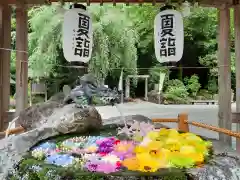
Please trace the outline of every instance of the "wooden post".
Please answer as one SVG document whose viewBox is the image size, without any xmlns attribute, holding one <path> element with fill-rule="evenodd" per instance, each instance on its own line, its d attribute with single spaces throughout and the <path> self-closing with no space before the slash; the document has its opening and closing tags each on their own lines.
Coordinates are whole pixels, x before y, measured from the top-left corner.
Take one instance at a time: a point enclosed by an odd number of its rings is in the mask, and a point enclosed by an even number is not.
<svg viewBox="0 0 240 180">
<path fill-rule="evenodd" d="M 11 7 L 8 5 L 4 4 L 0 4 L 0 47 L 4 49 L 0 49 L 0 68 L 1 66 L 0 73 L 0 102 L 0 130 L 3 130 L 8 119 L 9 102 L 10 96 L 10 70 L 11 50 L 10 52 L 11 46 Z"/>
<path fill-rule="evenodd" d="M 126 78 L 125 87 L 125 98 L 129 98 L 130 96 L 130 81 L 129 77 Z"/>
<path fill-rule="evenodd" d="M 180 114 L 178 116 L 178 130 L 181 131 L 185 132 L 189 132 L 189 126 L 187 122 L 185 121 L 188 121 L 188 114 L 184 113 Z"/>
<path fill-rule="evenodd" d="M 145 81 L 145 100 L 148 101 L 148 78 L 146 76 Z"/>
<path fill-rule="evenodd" d="M 231 130 L 232 125 L 231 112 L 231 66 L 229 38 L 230 38 L 230 13 L 229 8 L 225 5 L 219 9 L 219 25 L 218 46 L 218 56 L 219 76 L 218 80 L 219 94 L 219 110 L 218 114 L 219 120 L 219 127 L 224 128 Z M 225 143 L 229 145 L 231 145 L 231 137 L 221 133 L 219 133 L 219 139 Z"/>
<path fill-rule="evenodd" d="M 18 115 L 21 111 L 27 107 L 28 103 L 28 56 L 27 52 L 28 48 L 28 37 L 27 39 L 28 33 L 28 24 L 27 7 L 24 5 L 18 5 L 16 9 L 16 47 L 17 51 L 16 56 L 16 115 Z"/>
<path fill-rule="evenodd" d="M 235 5 L 234 10 L 234 21 L 235 39 L 235 54 L 236 60 L 235 64 L 236 68 L 235 67 L 236 71 L 236 113 L 240 113 L 240 5 Z M 240 143 L 239 138 L 236 142 L 236 148 L 239 153 L 240 151 Z M 240 132 L 240 125 L 238 122 L 237 125 L 237 132 Z"/>
</svg>

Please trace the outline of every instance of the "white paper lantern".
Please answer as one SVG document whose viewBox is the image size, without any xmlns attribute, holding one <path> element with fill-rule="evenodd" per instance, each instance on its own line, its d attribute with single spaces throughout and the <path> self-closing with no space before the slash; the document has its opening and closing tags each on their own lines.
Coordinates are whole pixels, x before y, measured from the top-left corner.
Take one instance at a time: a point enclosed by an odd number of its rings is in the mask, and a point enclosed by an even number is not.
<svg viewBox="0 0 240 180">
<path fill-rule="evenodd" d="M 167 62 L 175 62 L 179 61 L 182 57 L 183 54 L 184 40 L 183 17 L 182 17 L 181 13 L 175 10 L 166 10 L 162 11 L 155 17 L 154 26 L 155 49 L 155 54 L 157 59 L 160 63 Z"/>
<path fill-rule="evenodd" d="M 63 50 L 65 59 L 70 62 L 82 62 L 86 63 L 90 60 L 92 52 L 93 40 L 92 24 L 92 20 L 90 15 L 86 10 L 79 8 L 74 8 L 67 11 L 66 12 L 64 16 L 63 29 Z"/>
</svg>

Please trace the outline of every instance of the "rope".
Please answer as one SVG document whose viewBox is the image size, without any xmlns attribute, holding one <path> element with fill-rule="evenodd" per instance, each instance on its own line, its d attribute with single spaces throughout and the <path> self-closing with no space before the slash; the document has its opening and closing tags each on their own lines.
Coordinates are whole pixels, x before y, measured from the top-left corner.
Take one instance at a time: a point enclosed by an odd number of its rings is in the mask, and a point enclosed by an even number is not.
<svg viewBox="0 0 240 180">
<path fill-rule="evenodd" d="M 164 68 L 173 69 L 211 69 L 214 67 L 195 67 L 193 66 L 194 67 L 189 66 L 189 67 L 187 66 L 183 67 L 185 66 L 180 67 L 172 66 L 163 66 Z M 88 68 L 84 66 L 70 65 L 67 66 L 55 64 L 50 64 L 48 65 L 53 65 L 58 67 L 71 68 L 82 69 L 86 69 Z M 0 50 L 11 51 L 16 52 L 29 54 L 28 51 L 21 50 L 17 50 L 9 48 L 0 48 Z M 135 69 L 143 70 L 146 69 L 159 69 L 157 68 L 123 68 L 128 70 Z M 229 67 L 229 65 L 218 65 L 220 66 L 216 66 L 216 68 L 225 67 Z M 117 70 L 121 70 L 122 68 L 122 67 L 120 68 L 110 68 L 108 69 Z M 22 63 L 22 62 L 24 63 L 28 63 L 28 61 L 21 61 L 23 60 L 19 61 Z"/>
<path fill-rule="evenodd" d="M 5 138 L 7 138 L 9 134 L 9 132 L 13 124 L 18 120 L 19 116 L 16 117 L 10 122 L 6 131 Z"/>
<path fill-rule="evenodd" d="M 239 138 L 240 138 L 240 133 L 232 131 L 227 129 L 221 128 L 206 124 L 193 121 L 189 121 L 185 120 L 184 123 L 190 125 L 191 125 L 202 128 L 214 131 L 219 133 L 223 133 L 232 137 Z M 169 123 L 173 122 L 177 123 L 180 121 L 176 118 L 177 119 L 171 118 L 156 118 L 151 120 L 153 121 L 151 122 L 156 123 Z"/>
<path fill-rule="evenodd" d="M 236 132 L 226 129 L 220 128 L 210 125 L 209 125 L 202 123 L 191 121 L 185 121 L 185 123 L 195 126 L 203 128 L 217 132 L 226 134 L 227 135 L 238 138 L 240 138 L 240 133 Z"/>
<path fill-rule="evenodd" d="M 10 51 L 17 52 L 24 53 L 28 54 L 28 51 L 20 50 L 16 50 L 8 48 L 0 48 L 0 50 Z"/>
</svg>

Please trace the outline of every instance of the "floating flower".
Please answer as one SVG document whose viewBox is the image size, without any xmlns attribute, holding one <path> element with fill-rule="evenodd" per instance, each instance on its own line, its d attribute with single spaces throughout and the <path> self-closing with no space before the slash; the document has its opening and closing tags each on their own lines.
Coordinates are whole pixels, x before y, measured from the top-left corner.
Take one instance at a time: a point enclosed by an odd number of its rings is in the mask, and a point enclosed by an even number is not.
<svg viewBox="0 0 240 180">
<path fill-rule="evenodd" d="M 185 154 L 195 153 L 196 151 L 195 147 L 191 146 L 182 146 L 180 149 L 180 153 Z"/>
<path fill-rule="evenodd" d="M 137 158 L 135 157 L 129 157 L 131 158 L 127 158 L 123 160 L 122 165 L 128 169 L 128 170 L 135 171 L 139 170 L 139 162 Z"/>
<path fill-rule="evenodd" d="M 92 146 L 87 147 L 83 150 L 85 150 L 85 152 L 89 153 L 93 153 L 97 152 L 98 148 L 96 145 L 92 145 Z"/>
<path fill-rule="evenodd" d="M 188 157 L 194 160 L 195 162 L 195 164 L 200 164 L 204 162 L 204 155 L 201 153 L 190 153 L 186 155 Z"/>
<path fill-rule="evenodd" d="M 147 135 L 147 137 L 151 139 L 152 140 L 156 140 L 159 136 L 159 132 L 155 131 L 150 131 Z"/>
<path fill-rule="evenodd" d="M 96 172 L 99 165 L 99 164 L 95 162 L 96 163 L 92 162 L 86 162 L 85 167 L 88 171 L 95 172 Z"/>
<path fill-rule="evenodd" d="M 120 158 L 119 158 L 115 155 L 110 155 L 112 154 L 108 155 L 107 155 L 103 157 L 102 158 L 103 161 L 108 162 L 113 164 L 117 164 L 116 163 L 121 161 Z"/>
<path fill-rule="evenodd" d="M 83 169 L 93 172 L 101 172 L 107 174 L 119 171 L 123 167 L 124 167 L 132 171 L 151 172 L 155 172 L 162 168 L 174 167 L 181 168 L 189 168 L 198 166 L 204 163 L 204 158 L 209 152 L 212 145 L 211 143 L 192 133 L 180 133 L 174 129 L 166 129 L 154 130 L 150 124 L 145 125 L 134 122 L 131 127 L 134 132 L 131 133 L 131 141 L 127 140 L 120 140 L 115 137 L 103 137 L 99 136 L 77 137 L 68 139 L 59 144 L 59 148 L 55 143 L 49 142 L 38 145 L 32 152 L 32 156 L 40 160 L 45 160 L 45 162 L 59 166 L 72 167 L 79 169 Z M 79 154 L 81 158 L 71 156 L 72 153 Z"/>
<path fill-rule="evenodd" d="M 161 136 L 168 136 L 169 133 L 169 129 L 163 128 L 161 128 L 158 133 L 160 137 Z"/>
<path fill-rule="evenodd" d="M 53 164 L 58 166 L 62 166 L 64 167 L 72 165 L 74 161 L 74 157 L 66 154 L 60 155 L 61 154 L 57 154 L 49 156 L 48 156 L 45 161 L 50 164 Z"/>
<path fill-rule="evenodd" d="M 39 149 L 34 149 L 32 152 L 32 156 L 37 159 L 39 160 L 43 160 L 44 159 L 46 155 L 44 149 L 38 148 Z"/>
<path fill-rule="evenodd" d="M 50 142 L 47 142 L 43 143 L 37 146 L 35 149 L 42 148 L 40 149 L 45 149 L 48 150 L 46 149 L 50 150 L 49 149 L 53 150 L 57 148 L 57 145 L 54 143 Z"/>
<path fill-rule="evenodd" d="M 116 140 L 115 138 L 107 138 L 99 142 L 97 142 L 97 143 L 99 147 L 98 148 L 98 153 L 102 153 L 104 154 L 112 152 L 114 148 L 114 144 Z"/>
<path fill-rule="evenodd" d="M 157 159 L 152 157 L 150 154 L 146 153 L 140 153 L 142 154 L 137 154 L 136 156 L 139 163 L 139 171 L 146 172 L 156 172 L 158 169 L 163 168 L 167 166 L 168 165 L 161 162 L 161 161 Z"/>
<path fill-rule="evenodd" d="M 98 172 L 102 172 L 106 174 L 114 173 L 115 172 L 119 171 L 119 166 L 116 164 L 114 164 L 106 162 L 101 162 L 97 167 L 96 171 Z"/>
<path fill-rule="evenodd" d="M 141 153 L 148 153 L 149 151 L 149 149 L 145 146 L 144 146 L 139 145 L 135 147 L 134 151 L 136 154 Z"/>
<path fill-rule="evenodd" d="M 105 160 L 105 161 L 99 157 L 97 156 L 90 156 L 89 158 L 88 156 L 88 161 L 86 163 L 84 167 L 88 170 L 92 172 L 102 172 L 107 174 L 118 171 L 119 169 L 119 165 L 118 161 L 114 162 L 110 162 Z M 110 160 L 110 156 L 109 159 L 107 160 Z"/>
<path fill-rule="evenodd" d="M 189 168 L 193 167 L 196 162 L 192 158 L 178 152 L 171 152 L 168 157 L 168 160 L 171 166 L 179 168 Z"/>
<path fill-rule="evenodd" d="M 119 157 L 121 157 L 121 159 L 125 159 L 123 158 L 132 156 L 135 146 L 134 142 L 132 141 L 120 141 L 119 143 L 114 146 L 114 150 L 113 150 L 112 154 L 117 155 Z"/>
<path fill-rule="evenodd" d="M 142 146 L 146 146 L 151 142 L 153 141 L 148 137 L 146 135 L 146 138 L 145 136 L 140 144 Z"/>
</svg>

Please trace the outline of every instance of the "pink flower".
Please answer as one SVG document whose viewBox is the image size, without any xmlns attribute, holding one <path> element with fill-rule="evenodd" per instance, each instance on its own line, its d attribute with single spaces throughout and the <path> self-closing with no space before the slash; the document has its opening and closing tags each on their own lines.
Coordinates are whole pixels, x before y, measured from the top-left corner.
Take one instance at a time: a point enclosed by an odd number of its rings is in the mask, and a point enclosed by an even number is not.
<svg viewBox="0 0 240 180">
<path fill-rule="evenodd" d="M 112 163 L 105 162 L 101 162 L 97 167 L 96 171 L 98 172 L 102 172 L 106 174 L 117 172 L 119 169 L 119 165 L 118 167 L 117 163 L 112 164 Z"/>
<path fill-rule="evenodd" d="M 61 151 L 58 147 L 55 151 L 58 153 L 58 152 L 62 152 Z"/>
<path fill-rule="evenodd" d="M 115 172 L 119 170 L 120 168 L 120 162 L 118 161 L 111 162 L 105 161 L 99 156 L 97 155 L 91 155 L 86 159 L 87 161 L 85 165 L 85 167 L 88 171 L 95 172 L 101 172 L 107 174 Z"/>
<path fill-rule="evenodd" d="M 112 153 L 110 153 L 117 156 L 122 160 L 126 159 L 125 158 L 133 156 L 133 152 L 135 147 L 135 145 L 133 141 L 121 141 L 121 142 L 114 146 L 114 149 Z"/>
</svg>

